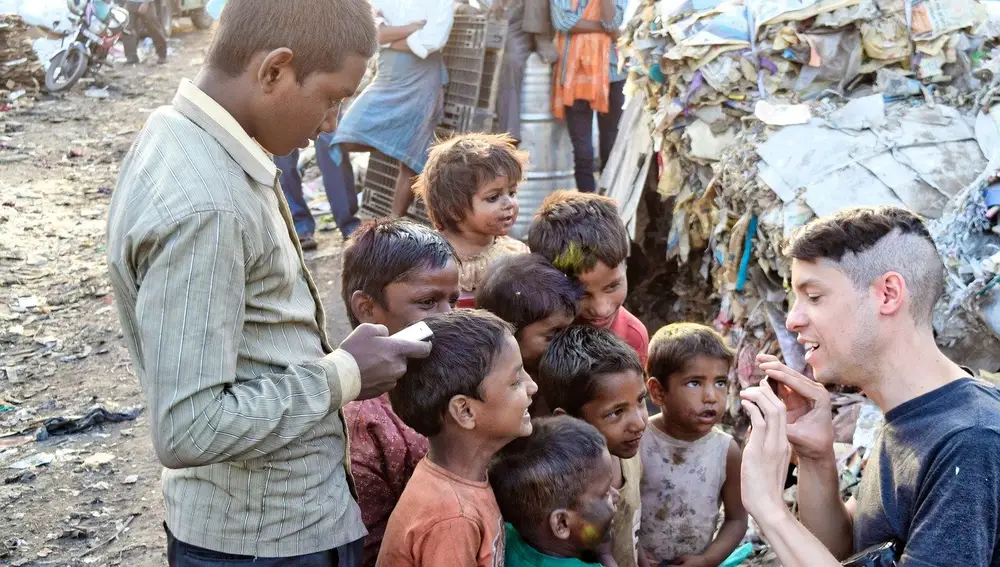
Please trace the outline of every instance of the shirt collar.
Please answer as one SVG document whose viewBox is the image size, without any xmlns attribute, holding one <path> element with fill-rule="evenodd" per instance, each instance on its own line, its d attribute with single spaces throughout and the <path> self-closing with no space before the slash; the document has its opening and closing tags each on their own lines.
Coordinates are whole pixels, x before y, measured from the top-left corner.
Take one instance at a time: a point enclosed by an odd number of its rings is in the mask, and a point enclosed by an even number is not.
<svg viewBox="0 0 1000 567">
<path fill-rule="evenodd" d="M 278 171 L 270 155 L 257 143 L 247 133 L 230 113 L 188 79 L 183 79 L 172 102 L 173 106 L 181 113 L 215 138 L 246 173 L 259 183 L 266 186 L 273 186 Z"/>
</svg>

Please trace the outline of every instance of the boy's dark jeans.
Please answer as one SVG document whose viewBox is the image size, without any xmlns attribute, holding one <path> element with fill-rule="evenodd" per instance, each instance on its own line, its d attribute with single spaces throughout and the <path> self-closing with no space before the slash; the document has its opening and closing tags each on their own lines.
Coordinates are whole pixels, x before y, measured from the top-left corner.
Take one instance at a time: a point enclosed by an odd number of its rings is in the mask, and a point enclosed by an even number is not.
<svg viewBox="0 0 1000 567">
<path fill-rule="evenodd" d="M 593 148 L 593 127 L 594 113 L 588 101 L 576 100 L 573 105 L 565 107 L 566 122 L 573 147 L 575 178 L 578 190 L 582 192 L 596 192 L 595 167 L 595 158 Z M 600 163 L 602 170 L 607 162 L 617 135 L 619 123 L 623 112 L 625 81 L 611 83 L 609 97 L 609 113 L 598 113 Z"/>
<path fill-rule="evenodd" d="M 332 134 L 321 134 L 315 142 L 317 164 L 321 172 L 324 189 L 336 224 L 345 239 L 361 224 L 357 216 L 358 208 L 358 201 L 353 172 L 348 153 L 337 146 L 331 146 Z M 274 156 L 274 163 L 281 171 L 280 182 L 294 220 L 296 233 L 300 235 L 315 233 L 316 223 L 303 196 L 302 181 L 297 166 L 299 151 L 295 150 L 287 156 Z M 339 163 L 334 160 L 333 152 L 337 152 Z"/>
<path fill-rule="evenodd" d="M 168 566 L 173 567 L 331 567 L 360 567 L 363 548 L 363 539 L 332 550 L 302 556 L 279 558 L 263 558 L 222 553 L 187 544 L 174 538 L 170 531 L 164 526 L 167 538 Z"/>
</svg>

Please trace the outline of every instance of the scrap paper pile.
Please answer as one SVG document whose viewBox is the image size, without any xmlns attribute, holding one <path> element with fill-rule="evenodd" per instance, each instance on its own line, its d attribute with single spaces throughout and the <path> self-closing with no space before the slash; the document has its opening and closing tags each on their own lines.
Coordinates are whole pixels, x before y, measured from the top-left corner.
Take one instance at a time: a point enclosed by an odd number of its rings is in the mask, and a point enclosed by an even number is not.
<svg viewBox="0 0 1000 567">
<path fill-rule="evenodd" d="M 990 355 L 977 356 L 961 351 L 974 366 L 994 372 L 1000 367 L 1000 319 L 990 328 L 982 307 L 997 295 L 998 235 L 990 231 L 982 192 L 995 181 L 993 139 L 1000 154 L 999 113 L 990 114 L 993 97 L 1000 96 L 1000 50 L 996 49 L 1000 26 L 995 7 L 973 0 L 643 0 L 620 40 L 630 71 L 629 91 L 645 102 L 644 116 L 660 165 L 657 192 L 672 208 L 671 228 L 662 254 L 686 267 L 672 285 L 680 303 L 702 301 L 709 286 L 717 327 L 729 330 L 739 349 L 739 377 L 744 386 L 755 382 L 753 354 L 780 350 L 794 365 L 803 365 L 801 348 L 782 324 L 787 310 L 789 266 L 780 253 L 783 239 L 809 219 L 852 205 L 894 205 L 907 207 L 936 222 L 935 227 L 955 242 L 940 245 L 951 272 L 947 299 L 938 323 L 953 326 L 944 336 L 960 336 L 970 325 L 990 331 L 976 340 L 997 342 Z M 958 243 L 954 225 L 963 221 L 966 239 Z M 695 311 L 678 305 L 678 312 Z"/>
<path fill-rule="evenodd" d="M 40 63 L 32 46 L 34 38 L 31 34 L 29 26 L 18 16 L 10 14 L 0 14 L 0 106 L 3 102 L 15 100 L 27 92 L 38 92 L 44 80 L 45 70 Z"/>
</svg>

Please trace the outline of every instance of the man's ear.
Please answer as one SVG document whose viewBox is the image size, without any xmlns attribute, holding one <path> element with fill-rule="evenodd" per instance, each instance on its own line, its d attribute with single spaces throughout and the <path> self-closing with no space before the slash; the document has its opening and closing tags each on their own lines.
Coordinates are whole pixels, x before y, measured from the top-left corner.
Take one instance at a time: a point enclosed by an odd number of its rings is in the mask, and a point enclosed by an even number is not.
<svg viewBox="0 0 1000 567">
<path fill-rule="evenodd" d="M 553 536 L 561 540 L 567 540 L 571 536 L 570 521 L 570 512 L 565 509 L 557 509 L 552 512 L 549 517 L 549 526 Z"/>
<path fill-rule="evenodd" d="M 351 296 L 350 301 L 350 307 L 353 314 L 361 323 L 375 323 L 376 319 L 376 311 L 377 305 L 375 300 L 361 290 L 355 290 Z"/>
<path fill-rule="evenodd" d="M 293 52 L 285 47 L 272 50 L 265 56 L 258 69 L 258 74 L 257 78 L 261 88 L 265 94 L 272 94 L 279 83 L 284 79 L 286 75 L 290 75 L 293 80 L 295 79 L 295 73 L 292 66 Z"/>
<path fill-rule="evenodd" d="M 472 399 L 464 395 L 456 395 L 449 400 L 448 408 L 448 412 L 451 417 L 462 429 L 471 430 L 475 428 L 476 424 L 476 418 L 474 409 L 472 406 Z"/>
<path fill-rule="evenodd" d="M 878 302 L 877 308 L 879 315 L 893 316 L 905 307 L 906 301 L 906 296 L 908 291 L 908 287 L 903 276 L 896 272 L 888 272 L 876 279 L 873 285 Z"/>
<path fill-rule="evenodd" d="M 566 411 L 561 408 L 557 408 L 552 411 L 552 414 L 555 416 L 568 415 Z"/>
</svg>

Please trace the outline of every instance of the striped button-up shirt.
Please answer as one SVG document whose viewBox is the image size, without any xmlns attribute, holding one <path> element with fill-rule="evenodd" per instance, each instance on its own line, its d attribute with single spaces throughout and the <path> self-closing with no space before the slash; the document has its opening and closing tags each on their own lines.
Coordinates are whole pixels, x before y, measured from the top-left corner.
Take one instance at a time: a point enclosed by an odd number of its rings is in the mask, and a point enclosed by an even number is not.
<svg viewBox="0 0 1000 567">
<path fill-rule="evenodd" d="M 306 268 L 273 162 L 226 110 L 188 81 L 183 81 L 171 105 L 154 111 L 124 161 L 109 211 L 108 238 L 109 268 L 124 336 L 149 404 L 154 447 L 165 468 L 162 478 L 168 528 L 182 542 L 222 552 L 263 557 L 286 557 L 333 549 L 366 535 L 348 471 L 345 426 L 340 408 L 360 393 L 359 367 L 347 352 L 330 348 L 325 332 L 325 317 L 316 288 Z"/>
<path fill-rule="evenodd" d="M 550 0 L 550 10 L 553 27 L 558 31 L 568 34 L 573 27 L 581 20 L 584 10 L 590 2 L 600 0 Z M 627 79 L 627 72 L 623 69 L 619 69 L 619 50 L 612 41 L 610 57 L 610 82 L 619 82 Z M 615 8 L 614 20 L 609 24 L 605 24 L 606 29 L 622 28 L 628 0 L 614 0 Z M 568 58 L 569 41 L 567 37 L 562 54 L 563 58 Z"/>
</svg>

